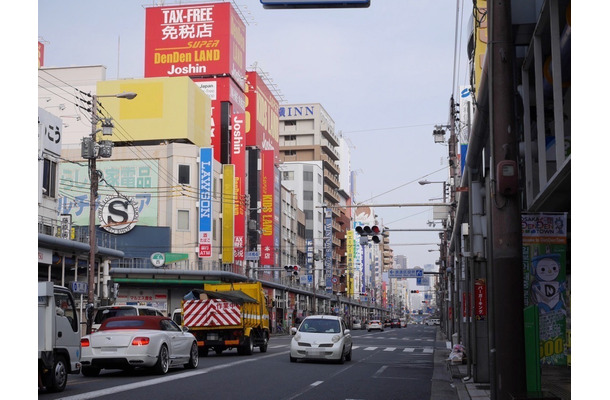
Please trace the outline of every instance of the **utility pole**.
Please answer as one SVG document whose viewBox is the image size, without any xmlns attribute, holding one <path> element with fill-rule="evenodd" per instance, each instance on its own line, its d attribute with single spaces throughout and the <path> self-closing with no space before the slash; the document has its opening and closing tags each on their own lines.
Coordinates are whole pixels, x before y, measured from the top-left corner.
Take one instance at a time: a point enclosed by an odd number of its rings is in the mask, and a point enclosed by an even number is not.
<svg viewBox="0 0 610 400">
<path fill-rule="evenodd" d="M 490 71 L 489 100 L 490 135 L 491 160 L 490 164 L 489 201 L 491 244 L 490 248 L 491 260 L 489 271 L 490 283 L 490 344 L 491 390 L 493 399 L 509 400 L 526 392 L 523 304 L 523 282 L 522 259 L 521 219 L 518 190 L 507 191 L 505 184 L 517 175 L 518 134 L 514 120 L 513 102 L 515 95 L 513 79 L 514 53 L 512 33 L 510 1 L 490 0 L 488 4 L 490 36 L 487 52 Z"/>
<path fill-rule="evenodd" d="M 96 236 L 95 217 L 96 203 L 98 188 L 98 174 L 96 162 L 96 155 L 89 159 L 90 194 L 89 217 L 89 242 L 90 248 L 89 257 L 88 280 L 88 302 L 86 310 L 87 320 L 86 333 L 90 335 L 93 322 L 92 320 L 93 307 L 95 307 L 94 286 L 95 264 L 95 257 L 97 250 Z M 91 144 L 95 152 L 98 118 L 97 99 L 97 95 L 92 95 L 91 118 Z"/>
</svg>

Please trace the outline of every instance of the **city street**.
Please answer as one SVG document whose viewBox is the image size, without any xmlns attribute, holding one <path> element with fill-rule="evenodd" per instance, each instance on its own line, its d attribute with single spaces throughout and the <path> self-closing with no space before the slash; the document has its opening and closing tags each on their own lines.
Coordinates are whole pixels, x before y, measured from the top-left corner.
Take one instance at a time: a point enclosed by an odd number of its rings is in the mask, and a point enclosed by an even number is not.
<svg viewBox="0 0 610 400">
<path fill-rule="evenodd" d="M 39 399 L 84 399 L 93 398 L 118 400 L 139 398 L 154 399 L 191 399 L 204 397 L 218 399 L 234 399 L 246 396 L 253 399 L 388 399 L 427 399 L 431 397 L 434 351 L 437 346 L 445 348 L 445 342 L 436 341 L 437 327 L 421 325 L 410 325 L 406 328 L 387 329 L 383 332 L 361 330 L 353 331 L 353 360 L 341 365 L 328 362 L 315 362 L 311 361 L 290 363 L 288 353 L 290 336 L 276 336 L 272 338 L 267 354 L 256 351 L 253 356 L 238 356 L 235 350 L 225 352 L 219 356 L 211 354 L 205 358 L 201 358 L 198 369 L 188 371 L 181 368 L 172 369 L 165 377 L 156 376 L 149 371 L 124 372 L 115 370 L 105 371 L 98 377 L 71 376 L 68 385 L 63 393 L 51 394 L 41 393 Z"/>
</svg>

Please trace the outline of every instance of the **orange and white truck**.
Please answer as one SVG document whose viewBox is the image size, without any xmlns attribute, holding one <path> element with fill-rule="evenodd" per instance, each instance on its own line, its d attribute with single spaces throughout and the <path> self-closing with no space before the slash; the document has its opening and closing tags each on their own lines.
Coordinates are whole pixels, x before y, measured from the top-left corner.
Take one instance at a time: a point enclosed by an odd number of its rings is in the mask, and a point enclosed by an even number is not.
<svg viewBox="0 0 610 400">
<path fill-rule="evenodd" d="M 181 322 L 182 327 L 188 327 L 189 331 L 196 337 L 201 356 L 206 356 L 211 348 L 216 354 L 220 354 L 225 350 L 236 348 L 239 355 L 252 355 L 254 347 L 258 347 L 262 353 L 267 351 L 270 334 L 269 315 L 265 293 L 260 282 L 252 283 L 231 283 L 205 284 L 203 290 L 195 289 L 187 294 L 181 304 L 181 308 L 174 311 L 173 320 Z"/>
</svg>

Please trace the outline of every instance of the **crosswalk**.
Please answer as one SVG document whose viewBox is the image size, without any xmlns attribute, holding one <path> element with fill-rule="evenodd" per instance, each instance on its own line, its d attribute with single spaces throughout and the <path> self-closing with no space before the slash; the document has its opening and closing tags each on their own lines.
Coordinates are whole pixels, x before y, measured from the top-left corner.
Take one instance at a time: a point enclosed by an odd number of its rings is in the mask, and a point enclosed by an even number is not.
<svg viewBox="0 0 610 400">
<path fill-rule="evenodd" d="M 353 345 L 352 350 L 360 349 L 364 351 L 373 351 L 378 350 L 386 352 L 393 352 L 397 351 L 407 353 L 419 353 L 430 354 L 434 353 L 434 347 L 407 347 L 403 348 L 395 347 L 366 346 Z"/>
<path fill-rule="evenodd" d="M 394 352 L 413 353 L 434 354 L 434 347 L 396 347 L 372 346 L 365 346 L 353 345 L 352 350 L 357 350 L 359 349 L 363 351 L 374 351 L 378 350 L 386 352 Z M 268 347 L 272 349 L 279 348 L 285 348 L 290 346 L 284 345 L 272 345 Z"/>
</svg>

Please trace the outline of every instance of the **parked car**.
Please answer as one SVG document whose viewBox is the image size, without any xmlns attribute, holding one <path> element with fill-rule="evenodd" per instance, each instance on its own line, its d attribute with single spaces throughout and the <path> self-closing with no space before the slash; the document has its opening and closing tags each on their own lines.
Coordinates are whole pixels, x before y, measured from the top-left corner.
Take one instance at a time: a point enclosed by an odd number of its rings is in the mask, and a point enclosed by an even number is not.
<svg viewBox="0 0 610 400">
<path fill-rule="evenodd" d="M 171 366 L 181 365 L 193 369 L 197 367 L 199 359 L 197 343 L 195 337 L 187 331 L 183 330 L 168 317 L 150 316 L 128 316 L 108 318 L 104 320 L 97 331 L 81 338 L 81 354 L 82 374 L 89 377 L 99 375 L 101 369 L 132 369 L 136 367 L 152 367 L 157 374 L 166 374 Z"/>
<path fill-rule="evenodd" d="M 98 330 L 102 322 L 107 318 L 123 316 L 164 316 L 162 312 L 158 309 L 150 306 L 126 305 L 116 305 L 112 306 L 103 306 L 96 309 L 94 314 L 92 328 L 92 333 Z"/>
<path fill-rule="evenodd" d="M 436 325 L 440 325 L 440 319 L 436 318 L 429 318 L 426 320 L 426 324 L 429 326 Z"/>
<path fill-rule="evenodd" d="M 368 332 L 371 332 L 373 330 L 377 330 L 384 331 L 384 327 L 380 320 L 370 320 L 368 323 L 366 328 Z"/>
<path fill-rule="evenodd" d="M 401 323 L 400 319 L 396 318 L 395 318 L 391 320 L 391 328 L 401 328 Z"/>
<path fill-rule="evenodd" d="M 354 330 L 358 330 L 362 329 L 362 324 L 361 320 L 358 319 L 354 319 L 352 325 L 352 329 Z"/>
<path fill-rule="evenodd" d="M 346 361 L 350 361 L 352 357 L 352 338 L 350 332 L 345 323 L 340 317 L 327 315 L 313 315 L 305 318 L 298 328 L 291 328 L 291 334 L 293 335 L 290 346 L 290 362 L 295 362 L 300 359 L 334 360 L 342 364 Z"/>
</svg>

